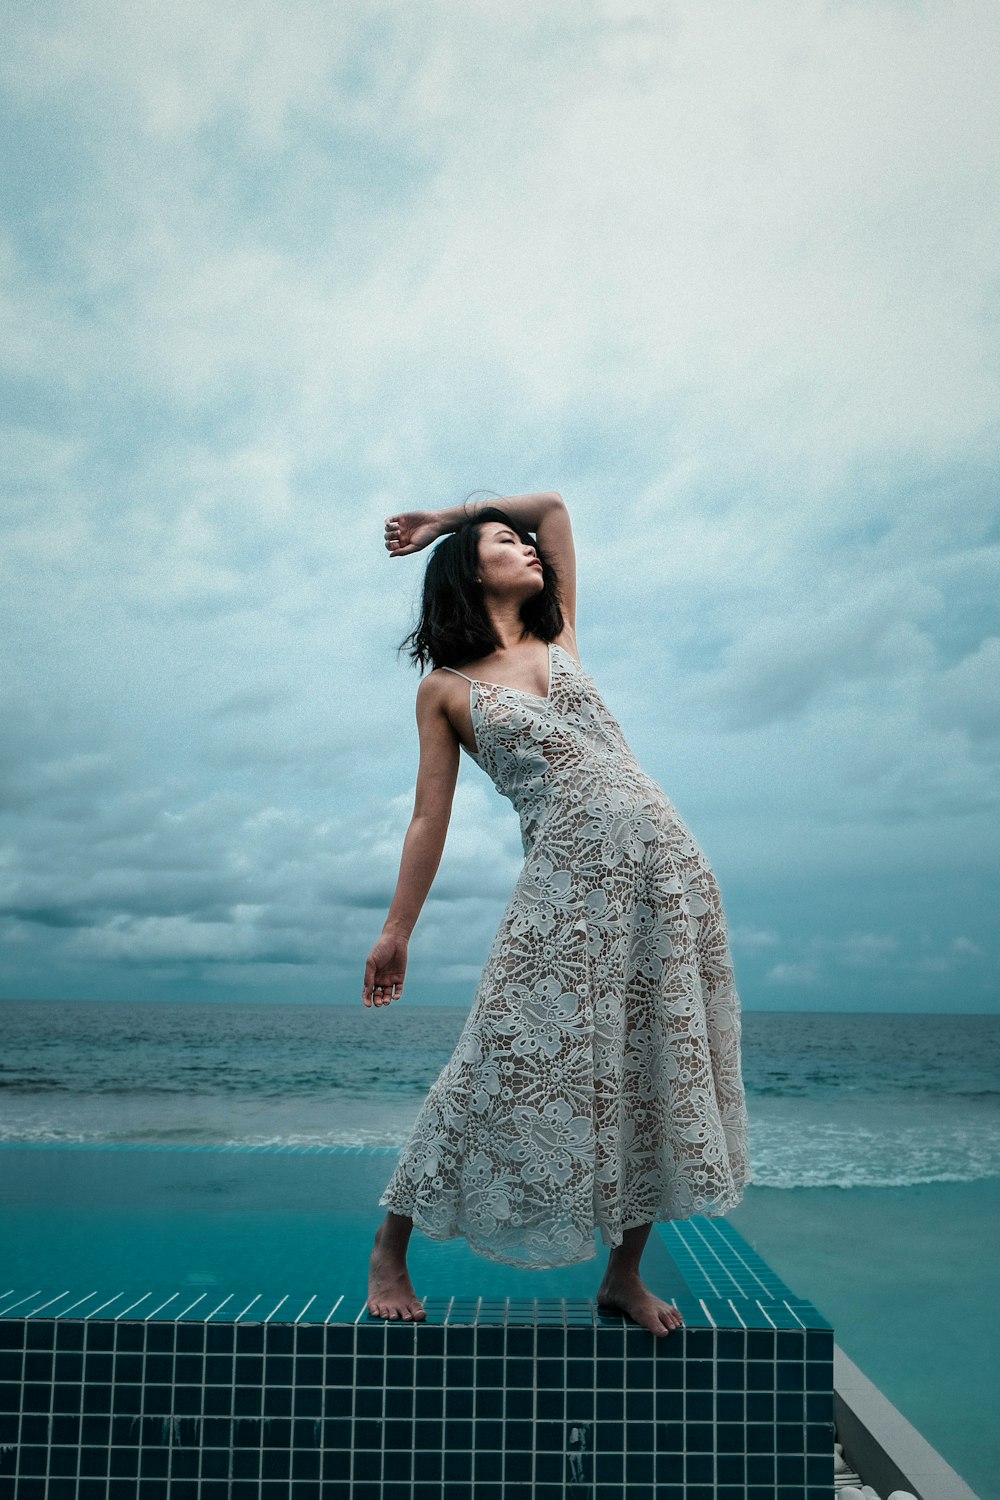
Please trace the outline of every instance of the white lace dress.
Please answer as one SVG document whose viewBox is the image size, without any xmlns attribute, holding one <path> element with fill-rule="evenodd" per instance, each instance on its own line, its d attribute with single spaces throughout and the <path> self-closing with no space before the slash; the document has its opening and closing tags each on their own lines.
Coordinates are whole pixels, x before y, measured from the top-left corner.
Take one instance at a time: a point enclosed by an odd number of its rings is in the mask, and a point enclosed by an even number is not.
<svg viewBox="0 0 1000 1500">
<path fill-rule="evenodd" d="M 498 928 L 455 1052 L 432 1087 L 380 1202 L 436 1240 L 464 1236 L 473 1250 L 494 1260 L 537 1269 L 572 1264 L 595 1256 L 595 1228 L 607 1245 L 621 1244 L 623 1229 L 653 1221 L 722 1214 L 739 1204 L 750 1175 L 740 1053 L 741 1022 L 719 889 L 704 855 L 661 788 L 642 771 L 590 677 L 565 648 L 550 643 L 547 697 L 469 678 L 477 762 L 519 812 L 525 862 Z"/>
</svg>

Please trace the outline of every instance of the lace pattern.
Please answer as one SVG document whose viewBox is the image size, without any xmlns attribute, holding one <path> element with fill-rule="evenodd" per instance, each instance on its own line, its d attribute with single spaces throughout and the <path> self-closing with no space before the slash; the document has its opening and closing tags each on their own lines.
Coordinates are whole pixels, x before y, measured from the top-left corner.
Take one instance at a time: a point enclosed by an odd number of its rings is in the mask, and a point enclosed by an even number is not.
<svg viewBox="0 0 1000 1500">
<path fill-rule="evenodd" d="M 741 1023 L 719 886 L 702 852 L 661 788 L 642 771 L 591 678 L 564 647 L 549 644 L 549 691 L 546 698 L 471 678 L 470 702 L 477 749 L 473 757 L 519 812 L 525 862 L 499 925 L 454 1054 L 431 1089 L 380 1201 L 436 1240 L 464 1236 L 473 1250 L 494 1260 L 537 1269 L 572 1264 L 595 1256 L 595 1228 L 606 1245 L 620 1245 L 624 1229 L 646 1222 L 726 1213 L 740 1202 L 750 1175 L 740 1053 Z"/>
</svg>

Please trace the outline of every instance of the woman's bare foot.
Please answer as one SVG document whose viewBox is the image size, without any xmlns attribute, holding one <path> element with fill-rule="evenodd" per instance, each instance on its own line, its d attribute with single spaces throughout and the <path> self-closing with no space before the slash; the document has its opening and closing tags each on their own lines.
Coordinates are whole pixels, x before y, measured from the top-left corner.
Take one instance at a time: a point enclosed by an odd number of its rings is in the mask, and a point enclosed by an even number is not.
<svg viewBox="0 0 1000 1500">
<path fill-rule="evenodd" d="M 406 1227 L 404 1231 L 394 1228 L 389 1221 L 401 1216 L 391 1215 L 376 1233 L 374 1246 L 370 1260 L 367 1307 L 372 1316 L 392 1320 L 420 1321 L 426 1319 L 426 1313 L 415 1293 L 406 1264 L 406 1249 L 411 1221 L 404 1220 Z"/>
<path fill-rule="evenodd" d="M 623 1312 L 634 1321 L 659 1336 L 664 1336 L 673 1329 L 683 1325 L 683 1320 L 676 1308 L 653 1295 L 641 1280 L 637 1272 L 621 1271 L 612 1272 L 610 1267 L 597 1293 L 597 1305 Z"/>
</svg>

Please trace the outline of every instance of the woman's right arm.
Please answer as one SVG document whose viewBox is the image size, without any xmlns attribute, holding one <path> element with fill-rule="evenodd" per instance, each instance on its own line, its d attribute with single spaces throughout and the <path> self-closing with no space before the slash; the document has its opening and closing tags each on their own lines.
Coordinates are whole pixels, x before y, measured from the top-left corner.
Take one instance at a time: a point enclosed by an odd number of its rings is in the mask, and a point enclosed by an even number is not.
<svg viewBox="0 0 1000 1500">
<path fill-rule="evenodd" d="M 475 519 L 479 512 L 494 504 L 518 524 L 537 535 L 539 549 L 555 570 L 558 581 L 559 605 L 572 638 L 571 649 L 579 660 L 575 639 L 576 609 L 576 558 L 572 527 L 567 505 L 559 493 L 554 491 L 502 497 L 492 500 L 474 500 L 459 506 L 431 511 L 405 512 L 385 519 L 385 545 L 390 558 L 407 556 L 420 550 L 439 537 Z"/>
<path fill-rule="evenodd" d="M 407 945 L 438 868 L 446 840 L 460 758 L 459 740 L 444 710 L 444 697 L 440 679 L 424 678 L 417 688 L 416 707 L 420 752 L 413 813 L 404 841 L 396 890 L 381 934 L 367 959 L 362 997 L 366 1006 L 385 1004 L 401 997 L 407 958 Z"/>
</svg>

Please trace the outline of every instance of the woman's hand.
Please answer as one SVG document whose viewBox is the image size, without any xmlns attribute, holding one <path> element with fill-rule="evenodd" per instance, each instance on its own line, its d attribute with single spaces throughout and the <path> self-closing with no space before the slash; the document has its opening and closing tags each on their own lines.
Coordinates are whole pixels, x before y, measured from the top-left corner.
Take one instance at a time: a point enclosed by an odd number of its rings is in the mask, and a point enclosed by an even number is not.
<svg viewBox="0 0 1000 1500">
<path fill-rule="evenodd" d="M 366 963 L 363 991 L 363 1000 L 366 1007 L 386 1005 L 402 997 L 402 989 L 407 960 L 408 942 L 402 934 L 383 933 L 376 942 Z"/>
<path fill-rule="evenodd" d="M 391 516 L 385 521 L 385 545 L 391 557 L 408 555 L 421 550 L 443 533 L 439 521 L 439 513 L 435 511 L 414 511 Z"/>
</svg>

